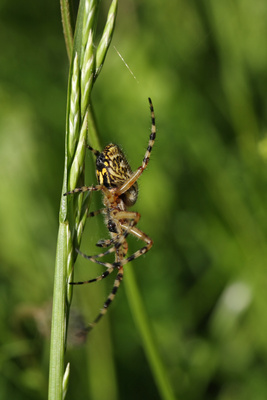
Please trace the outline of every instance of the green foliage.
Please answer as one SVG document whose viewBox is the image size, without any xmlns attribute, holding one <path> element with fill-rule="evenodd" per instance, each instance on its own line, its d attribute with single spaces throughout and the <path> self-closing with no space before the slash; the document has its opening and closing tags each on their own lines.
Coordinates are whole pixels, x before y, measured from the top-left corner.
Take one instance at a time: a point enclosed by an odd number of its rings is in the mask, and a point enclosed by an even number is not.
<svg viewBox="0 0 267 400">
<path fill-rule="evenodd" d="M 113 43 L 134 73 L 134 78 L 111 47 L 93 93 L 94 110 L 103 146 L 111 141 L 123 146 L 133 169 L 140 165 L 147 142 L 150 123 L 147 96 L 153 98 L 158 134 L 150 165 L 140 180 L 140 194 L 135 210 L 141 213 L 140 228 L 154 239 L 154 247 L 149 253 L 132 264 L 148 315 L 153 324 L 155 339 L 166 366 L 166 372 L 179 398 L 190 400 L 209 399 L 228 400 L 265 399 L 267 391 L 266 376 L 266 300 L 265 277 L 267 224 L 266 219 L 266 70 L 267 4 L 262 0 L 255 2 L 244 0 L 216 2 L 163 2 L 148 0 L 144 2 L 120 2 Z M 1 9 L 0 153 L 2 194 L 0 198 L 1 228 L 1 304 L 1 373 L 0 398 L 47 399 L 49 314 L 52 291 L 59 202 L 63 175 L 66 90 L 68 63 L 62 32 L 59 5 L 55 2 L 3 2 Z M 81 398 L 101 398 L 108 391 L 117 399 L 160 399 L 142 348 L 140 339 L 126 300 L 127 282 L 121 288 L 109 312 L 84 345 L 70 347 L 67 354 L 71 366 L 67 398 L 77 398 L 77 386 Z M 88 323 L 96 315 L 112 285 L 110 281 L 78 288 L 73 295 L 73 307 L 78 310 L 74 325 L 82 319 Z M 102 235 L 89 239 L 86 227 L 81 249 L 90 255 L 98 252 L 93 243 L 107 235 L 100 217 L 89 225 L 98 224 Z M 75 271 L 77 279 L 87 279 L 99 274 L 99 268 L 79 259 Z M 95 179 L 88 155 L 85 182 L 91 184 Z M 104 29 L 108 5 L 103 1 L 98 16 Z M 132 241 L 132 249 L 140 244 Z M 96 194 L 91 203 L 99 201 Z"/>
</svg>

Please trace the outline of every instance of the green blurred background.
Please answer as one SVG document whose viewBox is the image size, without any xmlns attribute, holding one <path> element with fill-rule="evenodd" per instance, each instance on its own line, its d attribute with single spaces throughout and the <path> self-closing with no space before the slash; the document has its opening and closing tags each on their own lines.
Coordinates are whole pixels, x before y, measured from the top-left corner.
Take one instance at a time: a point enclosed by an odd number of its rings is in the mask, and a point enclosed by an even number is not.
<svg viewBox="0 0 267 400">
<path fill-rule="evenodd" d="M 93 103 L 103 146 L 112 141 L 122 146 L 133 168 L 139 167 L 148 141 L 150 118 L 147 96 L 153 99 L 158 132 L 149 167 L 140 180 L 140 196 L 134 209 L 143 215 L 138 226 L 155 240 L 153 250 L 124 269 L 134 269 L 159 352 L 177 399 L 259 400 L 267 398 L 267 292 L 266 288 L 267 230 L 266 208 L 267 198 L 267 139 L 266 135 L 267 83 L 267 2 L 263 0 L 186 1 L 127 0 L 120 2 L 114 38 L 102 71 L 93 90 Z M 0 1 L 0 169 L 1 185 L 0 208 L 0 342 L 0 399 L 46 399 L 49 359 L 49 324 L 64 156 L 65 111 L 67 90 L 68 64 L 62 31 L 59 4 L 55 1 Z M 130 312 L 123 284 L 108 314 L 83 344 L 71 342 L 65 358 L 72 363 L 68 399 L 160 399 L 138 332 Z M 114 283 L 111 277 L 104 282 L 75 288 L 70 336 L 81 323 L 93 320 Z M 88 254 L 96 254 L 95 241 L 107 236 L 101 217 L 87 225 L 87 229 L 98 225 L 102 235 L 92 238 L 85 232 L 81 249 Z M 75 271 L 76 280 L 89 279 L 99 274 L 101 268 L 79 259 Z M 86 183 L 91 184 L 94 175 L 92 161 L 88 153 Z M 99 18 L 101 27 L 104 23 L 109 3 L 103 0 Z M 114 44 L 134 74 L 134 78 L 116 53 Z M 99 196 L 95 195 L 94 210 L 100 203 Z M 141 244 L 131 241 L 133 250 Z"/>
</svg>

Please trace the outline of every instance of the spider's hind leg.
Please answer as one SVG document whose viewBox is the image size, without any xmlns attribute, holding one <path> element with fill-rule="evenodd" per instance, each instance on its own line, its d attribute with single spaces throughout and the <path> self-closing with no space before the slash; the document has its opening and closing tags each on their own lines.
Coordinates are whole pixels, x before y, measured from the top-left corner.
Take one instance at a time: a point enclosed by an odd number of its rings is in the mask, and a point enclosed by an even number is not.
<svg viewBox="0 0 267 400">
<path fill-rule="evenodd" d="M 142 255 L 146 253 L 150 250 L 153 245 L 153 240 L 146 234 L 136 227 L 135 226 L 131 228 L 129 232 L 131 234 L 139 239 L 143 240 L 146 244 L 145 246 L 138 250 L 128 257 L 123 259 L 123 260 L 118 263 L 119 266 L 122 266 L 134 260 Z"/>
<path fill-rule="evenodd" d="M 90 283 L 97 282 L 105 278 L 111 274 L 114 270 L 114 269 L 118 268 L 118 266 L 113 264 L 101 262 L 97 260 L 95 260 L 93 261 L 104 266 L 108 269 L 99 276 L 97 277 L 86 281 L 70 282 L 68 283 L 71 285 L 79 285 L 86 284 Z M 82 255 L 84 254 L 79 251 L 76 251 L 80 254 Z"/>
<path fill-rule="evenodd" d="M 113 288 L 107 299 L 104 304 L 102 310 L 101 308 L 100 312 L 96 318 L 86 329 L 87 332 L 89 332 L 99 321 L 106 313 L 108 308 L 114 299 L 120 285 L 123 278 L 123 267 L 121 267 L 120 266 L 119 271 L 114 282 Z"/>
</svg>

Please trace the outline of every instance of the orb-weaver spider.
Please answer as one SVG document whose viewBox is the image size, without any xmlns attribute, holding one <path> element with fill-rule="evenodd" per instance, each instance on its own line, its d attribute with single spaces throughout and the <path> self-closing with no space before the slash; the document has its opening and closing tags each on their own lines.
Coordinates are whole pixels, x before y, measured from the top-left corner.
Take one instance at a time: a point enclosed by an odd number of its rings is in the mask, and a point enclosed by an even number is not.
<svg viewBox="0 0 267 400">
<path fill-rule="evenodd" d="M 89 217 L 95 216 L 101 213 L 104 214 L 106 224 L 112 239 L 100 240 L 96 245 L 103 248 L 110 247 L 106 252 L 93 256 L 88 256 L 78 250 L 78 253 L 91 261 L 105 266 L 107 269 L 104 273 L 96 278 L 81 282 L 69 282 L 73 285 L 79 285 L 99 281 L 103 279 L 117 269 L 118 271 L 113 288 L 96 319 L 89 326 L 86 330 L 90 331 L 106 312 L 108 308 L 115 296 L 123 278 L 123 266 L 133 260 L 146 253 L 152 247 L 153 243 L 152 239 L 138 228 L 136 227 L 141 215 L 137 212 L 128 211 L 128 207 L 133 206 L 137 200 L 138 192 L 137 180 L 147 167 L 156 135 L 155 116 L 152 102 L 149 97 L 152 126 L 148 146 L 141 166 L 133 173 L 125 156 L 121 150 L 117 145 L 111 144 L 107 145 L 102 152 L 95 150 L 91 147 L 87 146 L 96 156 L 96 172 L 98 183 L 96 186 L 83 186 L 70 191 L 63 195 L 68 195 L 74 193 L 90 191 L 102 191 L 104 208 L 93 212 L 89 213 Z M 144 241 L 146 245 L 127 257 L 128 245 L 126 238 L 130 234 Z M 98 259 L 113 252 L 115 253 L 115 262 L 111 263 L 99 261 Z"/>
</svg>

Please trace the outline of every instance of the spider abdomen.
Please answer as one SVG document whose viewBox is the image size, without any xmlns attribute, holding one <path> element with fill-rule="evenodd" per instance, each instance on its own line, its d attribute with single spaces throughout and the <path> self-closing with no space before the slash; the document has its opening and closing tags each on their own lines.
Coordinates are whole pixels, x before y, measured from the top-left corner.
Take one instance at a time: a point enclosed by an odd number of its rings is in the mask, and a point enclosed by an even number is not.
<svg viewBox="0 0 267 400">
<path fill-rule="evenodd" d="M 108 188 L 112 188 L 121 186 L 127 179 L 131 177 L 132 171 L 130 166 L 126 158 L 121 149 L 117 145 L 113 144 L 108 144 L 104 149 L 98 156 L 96 160 L 96 171 L 97 177 L 99 184 L 103 185 Z M 120 197 L 127 207 L 134 205 L 137 199 L 138 195 L 138 184 L 134 183 L 125 193 L 123 193 Z"/>
</svg>

